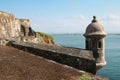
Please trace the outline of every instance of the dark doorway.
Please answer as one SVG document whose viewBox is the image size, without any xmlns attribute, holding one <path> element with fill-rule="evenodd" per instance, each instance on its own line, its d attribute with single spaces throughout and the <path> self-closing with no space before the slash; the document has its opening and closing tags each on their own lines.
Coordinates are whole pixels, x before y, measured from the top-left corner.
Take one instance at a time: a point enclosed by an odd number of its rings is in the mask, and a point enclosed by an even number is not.
<svg viewBox="0 0 120 80">
<path fill-rule="evenodd" d="M 26 35 L 26 33 L 25 28 L 22 24 L 21 27 L 21 32 L 25 37 Z"/>
</svg>

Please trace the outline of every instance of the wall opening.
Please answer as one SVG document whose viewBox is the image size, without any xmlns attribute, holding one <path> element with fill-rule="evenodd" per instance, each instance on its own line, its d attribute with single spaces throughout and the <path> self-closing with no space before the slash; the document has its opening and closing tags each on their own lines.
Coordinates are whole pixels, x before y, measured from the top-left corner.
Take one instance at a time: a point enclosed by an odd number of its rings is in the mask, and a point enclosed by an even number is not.
<svg viewBox="0 0 120 80">
<path fill-rule="evenodd" d="M 101 48 L 101 41 L 99 41 L 98 44 L 98 48 Z"/>
<path fill-rule="evenodd" d="M 95 59 L 99 58 L 99 53 L 97 51 L 93 51 L 93 55 Z"/>
<path fill-rule="evenodd" d="M 21 27 L 21 32 L 25 37 L 26 35 L 26 33 L 25 28 L 22 24 Z"/>
<path fill-rule="evenodd" d="M 87 39 L 86 42 L 86 49 L 89 49 L 89 43 Z"/>
<path fill-rule="evenodd" d="M 32 27 L 29 27 L 29 31 L 28 35 L 30 36 L 34 36 L 34 33 L 32 29 L 30 28 Z"/>
</svg>

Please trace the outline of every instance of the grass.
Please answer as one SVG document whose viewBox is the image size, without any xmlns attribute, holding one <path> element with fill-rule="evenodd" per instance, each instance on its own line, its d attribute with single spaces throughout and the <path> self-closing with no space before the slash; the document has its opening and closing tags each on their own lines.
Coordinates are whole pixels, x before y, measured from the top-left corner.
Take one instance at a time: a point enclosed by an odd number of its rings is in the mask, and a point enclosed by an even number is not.
<svg viewBox="0 0 120 80">
<path fill-rule="evenodd" d="M 53 39 L 54 38 L 50 35 L 42 32 L 37 32 L 41 37 L 46 36 L 44 37 L 51 38 Z"/>
<path fill-rule="evenodd" d="M 51 35 L 41 32 L 37 32 L 44 40 L 45 42 L 49 44 L 50 43 L 55 44 L 53 37 Z M 50 41 L 49 42 L 49 40 L 50 40 Z"/>
<path fill-rule="evenodd" d="M 91 80 L 88 74 L 86 73 L 82 74 L 82 76 L 80 78 L 80 80 Z"/>
</svg>

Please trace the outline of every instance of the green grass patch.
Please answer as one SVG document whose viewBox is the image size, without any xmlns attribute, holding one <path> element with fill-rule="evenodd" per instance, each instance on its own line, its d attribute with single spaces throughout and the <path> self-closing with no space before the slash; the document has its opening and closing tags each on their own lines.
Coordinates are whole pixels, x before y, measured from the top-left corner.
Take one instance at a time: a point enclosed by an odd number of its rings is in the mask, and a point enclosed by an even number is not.
<svg viewBox="0 0 120 80">
<path fill-rule="evenodd" d="M 40 36 L 45 40 L 45 42 L 49 44 L 49 43 L 54 44 L 55 44 L 53 37 L 51 35 L 41 32 L 37 32 L 39 35 Z M 50 41 L 49 42 L 49 40 L 50 40 Z"/>
<path fill-rule="evenodd" d="M 79 80 L 91 80 L 88 74 L 86 73 L 82 74 L 82 75 Z"/>
<path fill-rule="evenodd" d="M 50 35 L 42 32 L 37 32 L 41 37 L 45 36 L 45 37 L 53 39 L 54 38 Z"/>
</svg>

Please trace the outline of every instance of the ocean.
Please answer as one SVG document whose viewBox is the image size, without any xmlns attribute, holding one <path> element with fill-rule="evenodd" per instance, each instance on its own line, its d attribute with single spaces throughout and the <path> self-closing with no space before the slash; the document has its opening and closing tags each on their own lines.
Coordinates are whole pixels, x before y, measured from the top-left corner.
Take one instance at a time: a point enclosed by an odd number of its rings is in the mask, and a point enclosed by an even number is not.
<svg viewBox="0 0 120 80">
<path fill-rule="evenodd" d="M 102 76 L 107 77 L 111 80 L 120 80 L 120 35 L 107 35 L 105 39 L 105 53 L 106 57 L 107 65 L 105 66 L 97 72 L 97 75 L 101 75 Z M 54 36 L 53 34 L 54 41 L 55 39 L 56 44 L 66 46 L 72 47 L 81 48 L 85 49 L 85 39 L 83 35 L 79 34 L 55 34 Z"/>
</svg>

